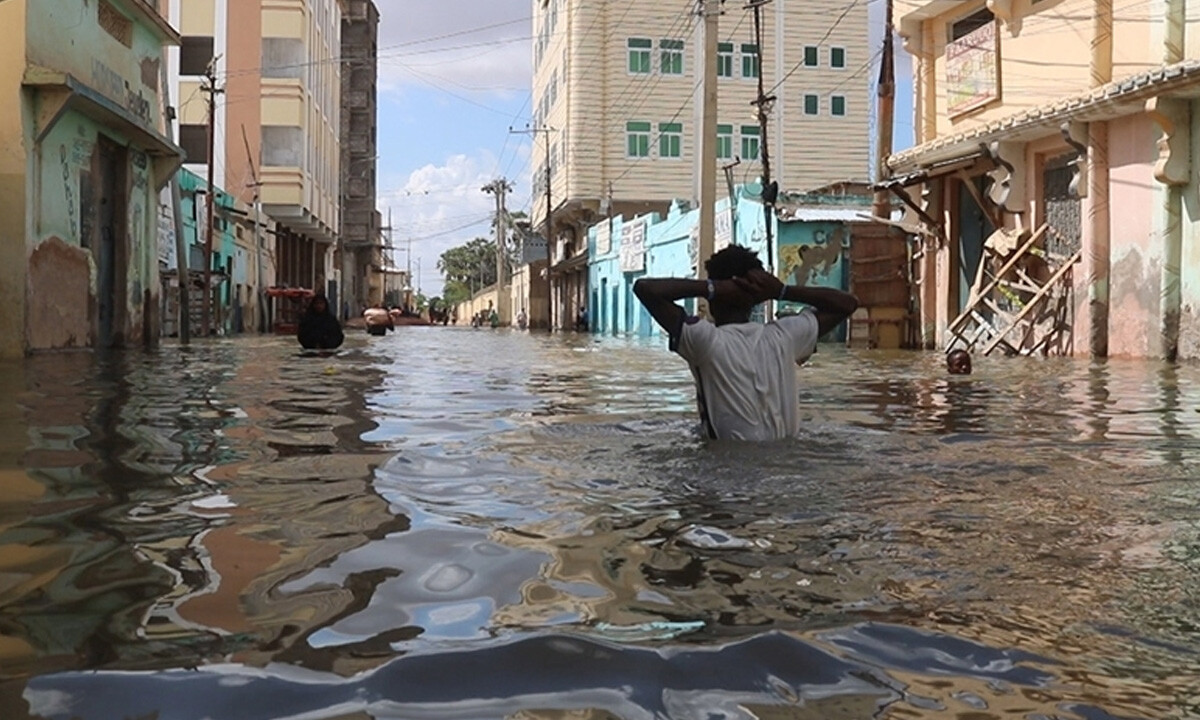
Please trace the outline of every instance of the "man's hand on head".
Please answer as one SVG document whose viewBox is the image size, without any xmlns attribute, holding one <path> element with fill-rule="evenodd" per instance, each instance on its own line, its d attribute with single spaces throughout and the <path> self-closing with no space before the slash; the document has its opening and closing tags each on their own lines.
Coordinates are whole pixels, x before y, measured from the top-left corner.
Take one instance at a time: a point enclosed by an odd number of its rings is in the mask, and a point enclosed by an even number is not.
<svg viewBox="0 0 1200 720">
<path fill-rule="evenodd" d="M 752 298 L 755 304 L 771 300 L 778 299 L 784 287 L 783 283 L 772 274 L 764 270 L 755 269 L 738 278 L 734 278 L 734 283 L 748 296 Z"/>
<path fill-rule="evenodd" d="M 714 287 L 715 292 L 714 301 L 727 306 L 751 306 L 757 303 L 752 292 L 747 289 L 738 277 L 730 280 L 714 280 Z"/>
</svg>

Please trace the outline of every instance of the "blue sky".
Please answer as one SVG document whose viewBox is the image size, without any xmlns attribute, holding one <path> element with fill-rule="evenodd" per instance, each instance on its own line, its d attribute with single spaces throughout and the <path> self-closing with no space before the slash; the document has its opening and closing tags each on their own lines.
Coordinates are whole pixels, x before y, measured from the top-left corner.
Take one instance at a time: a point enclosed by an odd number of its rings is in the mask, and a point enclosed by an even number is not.
<svg viewBox="0 0 1200 720">
<path fill-rule="evenodd" d="M 413 272 L 426 295 L 439 294 L 443 285 L 435 265 L 442 251 L 487 233 L 495 200 L 479 188 L 502 174 L 517 186 L 509 201 L 510 208 L 528 210 L 530 189 L 528 159 L 530 145 L 527 136 L 510 134 L 509 127 L 522 128 L 528 120 L 531 77 L 531 3 L 527 0 L 439 0 L 435 2 L 377 0 L 381 15 L 379 47 L 380 68 L 378 132 L 379 150 L 379 207 L 385 219 L 391 209 L 395 260 L 402 268 L 408 261 L 406 249 L 411 238 Z M 897 45 L 899 86 L 897 105 L 896 148 L 911 145 L 911 82 L 904 52 Z M 846 0 L 847 4 L 866 2 L 876 17 L 882 8 L 881 0 Z M 881 16 L 872 25 L 882 27 Z"/>
</svg>

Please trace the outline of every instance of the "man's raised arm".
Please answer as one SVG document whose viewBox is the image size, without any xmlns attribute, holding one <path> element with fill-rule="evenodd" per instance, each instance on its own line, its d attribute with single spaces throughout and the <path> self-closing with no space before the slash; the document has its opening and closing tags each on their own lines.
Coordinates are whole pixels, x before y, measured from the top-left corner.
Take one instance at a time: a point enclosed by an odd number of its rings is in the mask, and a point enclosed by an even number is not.
<svg viewBox="0 0 1200 720">
<path fill-rule="evenodd" d="M 643 278 L 636 281 L 633 289 L 640 302 L 645 306 L 655 320 L 670 336 L 675 337 L 680 333 L 686 316 L 684 309 L 676 302 L 681 299 L 708 296 L 708 282 L 703 280 L 667 278 Z"/>
</svg>

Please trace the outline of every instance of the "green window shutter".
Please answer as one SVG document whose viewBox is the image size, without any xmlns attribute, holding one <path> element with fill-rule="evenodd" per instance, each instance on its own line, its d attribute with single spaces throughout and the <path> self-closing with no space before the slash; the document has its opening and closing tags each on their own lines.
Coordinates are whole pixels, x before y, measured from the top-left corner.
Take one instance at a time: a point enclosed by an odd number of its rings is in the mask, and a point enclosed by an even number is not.
<svg viewBox="0 0 1200 720">
<path fill-rule="evenodd" d="M 813 67 L 817 66 L 819 62 L 818 51 L 818 47 L 814 46 L 806 46 L 804 49 L 804 65 L 808 67 Z"/>
<path fill-rule="evenodd" d="M 817 115 L 819 112 L 819 97 L 814 94 L 804 95 L 804 111 L 806 115 Z"/>
<path fill-rule="evenodd" d="M 757 56 L 758 46 L 755 44 L 741 44 L 742 62 L 742 76 L 746 78 L 756 78 L 759 74 L 758 60 Z"/>
<path fill-rule="evenodd" d="M 647 74 L 651 72 L 650 61 L 651 49 L 653 46 L 652 40 L 645 38 L 628 38 L 627 43 L 629 58 L 628 69 L 630 73 L 641 74 Z"/>
<path fill-rule="evenodd" d="M 846 56 L 844 48 L 835 47 L 830 49 L 830 65 L 834 68 L 844 68 L 846 65 Z"/>
<path fill-rule="evenodd" d="M 843 116 L 846 114 L 845 101 L 845 97 L 840 95 L 831 97 L 831 114 L 835 116 Z"/>
</svg>

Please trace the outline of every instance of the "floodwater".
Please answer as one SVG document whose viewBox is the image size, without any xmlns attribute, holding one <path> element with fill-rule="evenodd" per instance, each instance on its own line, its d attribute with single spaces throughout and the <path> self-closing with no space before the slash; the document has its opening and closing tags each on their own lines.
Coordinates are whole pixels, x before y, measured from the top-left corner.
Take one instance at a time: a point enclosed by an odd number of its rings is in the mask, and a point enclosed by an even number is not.
<svg viewBox="0 0 1200 720">
<path fill-rule="evenodd" d="M 977 357 L 975 376 L 948 377 L 937 354 L 885 354 L 824 347 L 801 372 L 805 434 L 797 441 L 760 445 L 708 444 L 697 437 L 690 375 L 660 342 L 463 329 L 405 328 L 380 339 L 355 334 L 336 358 L 301 358 L 287 338 L 249 338 L 144 354 L 42 356 L 0 368 L 0 718 L 213 720 L 361 718 L 965 718 L 1184 718 L 1200 714 L 1200 366 Z"/>
</svg>

